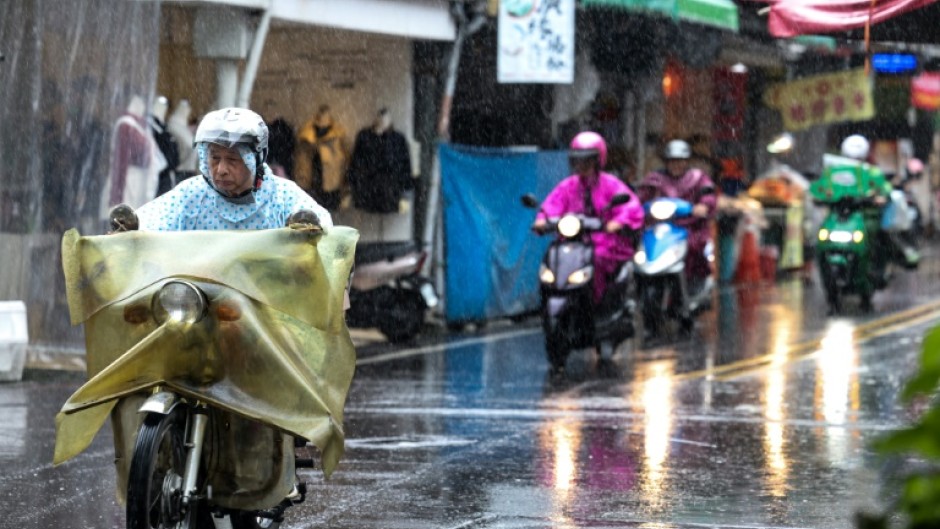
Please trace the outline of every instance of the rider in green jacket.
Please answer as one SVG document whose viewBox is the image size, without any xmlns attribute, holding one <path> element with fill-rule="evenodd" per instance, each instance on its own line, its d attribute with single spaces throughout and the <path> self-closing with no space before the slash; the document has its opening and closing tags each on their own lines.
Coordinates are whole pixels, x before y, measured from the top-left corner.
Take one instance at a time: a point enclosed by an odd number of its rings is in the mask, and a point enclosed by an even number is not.
<svg viewBox="0 0 940 529">
<path fill-rule="evenodd" d="M 902 264 L 911 268 L 916 267 L 919 257 L 915 250 L 902 243 L 883 229 L 882 215 L 893 188 L 879 168 L 866 162 L 870 147 L 866 138 L 858 134 L 847 137 L 841 144 L 841 156 L 826 156 L 824 171 L 818 180 L 811 183 L 810 192 L 816 201 L 826 203 L 834 203 L 845 197 L 871 197 L 874 207 L 865 212 L 866 222 L 878 236 L 873 238 L 874 250 L 874 267 L 876 277 L 883 281 L 887 263 L 890 255 L 900 255 Z"/>
</svg>

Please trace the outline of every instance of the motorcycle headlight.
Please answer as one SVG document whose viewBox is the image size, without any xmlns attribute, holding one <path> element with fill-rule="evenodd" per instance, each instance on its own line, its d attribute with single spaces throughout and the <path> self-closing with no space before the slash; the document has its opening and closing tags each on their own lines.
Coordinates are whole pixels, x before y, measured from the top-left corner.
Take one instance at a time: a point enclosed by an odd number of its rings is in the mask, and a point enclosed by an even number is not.
<svg viewBox="0 0 940 529">
<path fill-rule="evenodd" d="M 593 267 L 589 266 L 584 268 L 577 270 L 571 273 L 568 277 L 568 283 L 572 285 L 580 285 L 586 283 L 592 279 L 593 275 Z"/>
<path fill-rule="evenodd" d="M 641 250 L 636 252 L 634 256 L 634 260 L 636 264 L 641 265 L 645 264 L 647 261 L 647 256 L 645 252 Z"/>
<path fill-rule="evenodd" d="M 836 243 L 847 243 L 853 241 L 853 235 L 851 232 L 838 230 L 839 231 L 833 231 L 829 233 L 829 240 Z"/>
<path fill-rule="evenodd" d="M 856 243 L 860 243 L 864 240 L 864 234 L 861 230 L 857 230 L 853 232 L 853 241 Z"/>
<path fill-rule="evenodd" d="M 818 237 L 820 241 L 824 241 L 828 240 L 829 236 L 829 231 L 826 229 L 820 229 L 818 233 Z"/>
<path fill-rule="evenodd" d="M 542 264 L 540 269 L 539 276 L 540 280 L 544 283 L 549 284 L 553 284 L 555 281 L 555 277 L 553 272 L 549 268 Z"/>
<path fill-rule="evenodd" d="M 155 295 L 152 302 L 152 310 L 155 318 L 161 324 L 167 321 L 192 324 L 198 322 L 205 316 L 207 309 L 207 302 L 203 293 L 193 284 L 183 281 L 169 281 Z"/>
<path fill-rule="evenodd" d="M 581 230 L 581 221 L 576 216 L 570 215 L 566 215 L 559 220 L 557 227 L 559 233 L 565 237 L 571 238 L 577 235 Z"/>
<path fill-rule="evenodd" d="M 650 213 L 653 218 L 660 220 L 667 220 L 675 214 L 677 206 L 674 202 L 668 201 L 658 201 L 653 203 L 650 209 Z"/>
</svg>

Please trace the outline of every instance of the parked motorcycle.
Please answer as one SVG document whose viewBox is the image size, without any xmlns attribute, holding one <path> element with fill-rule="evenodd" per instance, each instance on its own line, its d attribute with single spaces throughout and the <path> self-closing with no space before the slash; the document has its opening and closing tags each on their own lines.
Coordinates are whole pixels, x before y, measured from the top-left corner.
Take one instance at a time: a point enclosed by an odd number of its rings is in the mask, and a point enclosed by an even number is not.
<svg viewBox="0 0 940 529">
<path fill-rule="evenodd" d="M 541 311 L 547 356 L 553 370 L 563 369 L 571 350 L 593 346 L 605 357 L 620 343 L 634 336 L 633 314 L 635 303 L 631 294 L 632 278 L 632 264 L 626 263 L 615 273 L 599 303 L 595 304 L 593 298 L 594 264 L 594 246 L 591 235 L 604 229 L 602 218 L 580 214 L 568 214 L 558 218 L 547 218 L 546 233 L 556 233 L 556 239 L 549 245 L 543 258 L 539 273 L 541 300 Z M 631 198 L 627 195 L 615 195 L 605 210 L 627 203 Z M 534 195 L 526 195 L 521 198 L 524 206 L 535 209 L 540 205 Z"/>
<path fill-rule="evenodd" d="M 360 243 L 357 248 L 350 290 L 350 308 L 347 314 L 348 325 L 355 327 L 377 327 L 393 344 L 411 340 L 420 332 L 428 310 L 438 306 L 438 297 L 430 280 L 420 275 L 426 256 L 413 241 Z"/>
<path fill-rule="evenodd" d="M 304 500 L 307 488 L 297 479 L 296 468 L 314 466 L 310 453 L 316 446 L 325 475 L 330 475 L 343 453 L 342 411 L 355 366 L 355 353 L 344 319 L 343 303 L 358 235 L 352 228 L 335 227 L 324 233 L 317 224 L 293 224 L 286 229 L 228 232 L 131 232 L 85 238 L 73 229 L 64 235 L 62 250 L 68 300 L 73 324 L 84 323 L 89 380 L 70 397 L 56 418 L 57 431 L 54 461 L 58 465 L 84 451 L 109 416 L 113 427 L 118 498 L 125 503 L 127 528 L 212 528 L 211 516 L 229 516 L 234 529 L 278 527 L 288 507 Z"/>
<path fill-rule="evenodd" d="M 656 199 L 645 204 L 647 215 L 647 224 L 640 237 L 638 249 L 634 257 L 638 297 L 643 317 L 645 340 L 661 336 L 667 321 L 678 321 L 681 333 L 689 334 L 694 326 L 694 318 L 698 313 L 711 307 L 712 292 L 715 288 L 714 279 L 709 274 L 700 285 L 690 286 L 686 276 L 686 260 L 688 253 L 689 230 L 681 224 L 681 219 L 691 218 L 693 205 L 686 200 L 665 197 Z M 710 242 L 705 248 L 706 258 L 713 261 L 713 247 Z"/>
</svg>

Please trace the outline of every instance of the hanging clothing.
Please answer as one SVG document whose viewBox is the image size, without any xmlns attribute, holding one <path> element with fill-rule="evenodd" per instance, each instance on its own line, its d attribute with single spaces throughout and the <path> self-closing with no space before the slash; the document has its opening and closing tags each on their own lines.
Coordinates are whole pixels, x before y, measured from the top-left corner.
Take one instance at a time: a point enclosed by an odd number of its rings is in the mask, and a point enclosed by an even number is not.
<svg viewBox="0 0 940 529">
<path fill-rule="evenodd" d="M 276 174 L 280 171 L 284 173 L 280 175 L 292 180 L 295 142 L 293 127 L 289 122 L 282 118 L 276 118 L 269 125 L 270 136 L 269 145 L 268 163 Z"/>
<path fill-rule="evenodd" d="M 403 193 L 414 188 L 409 148 L 404 135 L 391 127 L 380 134 L 370 127 L 360 131 L 357 135 L 348 173 L 348 179 L 354 205 L 358 208 L 371 213 L 387 214 L 397 212 Z"/>
<path fill-rule="evenodd" d="M 304 125 L 298 134 L 294 163 L 294 179 L 300 187 L 306 190 L 320 203 L 329 210 L 334 210 L 339 206 L 344 185 L 350 151 L 345 129 L 340 124 L 333 122 L 326 126 L 316 126 L 312 119 Z"/>
<path fill-rule="evenodd" d="M 225 199 L 201 177 L 187 179 L 167 193 L 137 210 L 141 230 L 148 231 L 270 229 L 285 227 L 287 218 L 293 213 L 305 208 L 314 211 L 324 229 L 333 226 L 330 214 L 294 183 L 266 171 L 261 187 L 253 193 L 253 200 L 242 203 L 234 203 Z"/>
<path fill-rule="evenodd" d="M 135 208 L 139 207 L 156 196 L 159 174 L 166 166 L 166 161 L 146 127 L 142 117 L 127 112 L 115 122 L 111 140 L 111 159 L 109 176 L 102 192 L 99 212 L 100 218 L 107 219 L 111 207 L 123 203 Z"/>
<path fill-rule="evenodd" d="M 180 151 L 175 138 L 168 130 L 166 124 L 156 116 L 150 115 L 148 118 L 148 123 L 155 142 L 166 162 L 166 166 L 159 172 L 156 196 L 160 196 L 168 191 L 176 185 L 175 171 L 180 161 Z"/>
</svg>

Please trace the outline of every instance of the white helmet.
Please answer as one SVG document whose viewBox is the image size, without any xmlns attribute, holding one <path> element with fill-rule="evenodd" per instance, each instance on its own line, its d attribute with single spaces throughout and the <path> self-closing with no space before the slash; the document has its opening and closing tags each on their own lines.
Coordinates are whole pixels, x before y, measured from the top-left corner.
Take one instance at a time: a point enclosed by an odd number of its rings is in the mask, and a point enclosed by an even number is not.
<svg viewBox="0 0 940 529">
<path fill-rule="evenodd" d="M 250 110 L 242 108 L 225 108 L 207 113 L 197 128 L 194 139 L 194 143 L 212 143 L 229 148 L 234 148 L 240 144 L 248 146 L 259 158 L 258 168 L 265 161 L 268 151 L 269 131 L 261 116 Z"/>
<path fill-rule="evenodd" d="M 679 159 L 687 159 L 691 158 L 691 150 L 689 144 L 682 140 L 671 140 L 666 146 L 664 154 L 664 158 L 668 160 Z"/>
<path fill-rule="evenodd" d="M 855 134 L 844 139 L 841 145 L 841 154 L 846 157 L 864 161 L 867 159 L 869 153 L 870 147 L 868 140 L 861 135 Z"/>
</svg>

